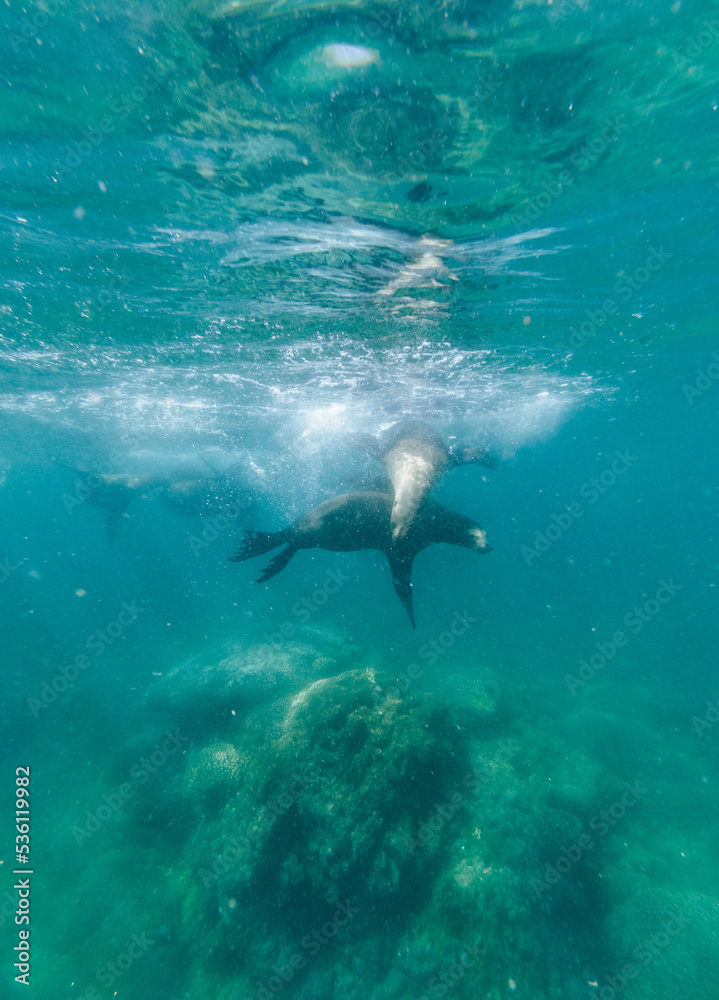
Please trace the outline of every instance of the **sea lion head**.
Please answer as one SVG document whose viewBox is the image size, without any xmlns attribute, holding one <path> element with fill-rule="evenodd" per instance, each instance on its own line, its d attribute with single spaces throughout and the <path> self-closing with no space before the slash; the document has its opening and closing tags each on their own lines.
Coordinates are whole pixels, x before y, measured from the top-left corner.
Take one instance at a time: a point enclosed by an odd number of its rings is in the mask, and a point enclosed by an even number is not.
<svg viewBox="0 0 719 1000">
<path fill-rule="evenodd" d="M 489 552 L 492 548 L 488 545 L 486 532 L 478 525 L 468 528 L 466 535 L 466 542 L 462 543 L 468 548 L 483 553 Z"/>
</svg>

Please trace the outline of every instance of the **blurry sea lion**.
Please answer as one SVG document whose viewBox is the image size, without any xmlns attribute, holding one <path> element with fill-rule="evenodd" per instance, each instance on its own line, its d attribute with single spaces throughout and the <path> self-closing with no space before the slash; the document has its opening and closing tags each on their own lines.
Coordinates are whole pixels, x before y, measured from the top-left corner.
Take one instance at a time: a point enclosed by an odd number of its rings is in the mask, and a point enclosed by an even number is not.
<svg viewBox="0 0 719 1000">
<path fill-rule="evenodd" d="M 243 561 L 264 554 L 281 545 L 287 546 L 269 562 L 257 582 L 266 582 L 282 570 L 298 550 L 317 547 L 336 552 L 376 549 L 387 555 L 395 590 L 407 613 L 411 623 L 415 627 L 411 577 L 414 558 L 421 550 L 437 543 L 453 544 L 483 553 L 490 551 L 485 532 L 476 521 L 432 501 L 424 504 L 399 545 L 393 543 L 390 520 L 394 500 L 390 493 L 355 492 L 340 495 L 325 501 L 286 528 L 276 532 L 248 532 L 236 555 L 229 557 L 230 561 Z"/>
<path fill-rule="evenodd" d="M 98 481 L 87 497 L 89 503 L 107 512 L 107 536 L 110 543 L 115 541 L 120 517 L 124 514 L 132 500 L 139 496 L 147 497 L 157 490 L 166 486 L 169 481 L 166 477 L 159 477 L 153 474 L 136 475 L 123 473 L 103 474 L 95 473 L 92 478 Z"/>
<path fill-rule="evenodd" d="M 392 541 L 396 542 L 406 537 L 415 518 L 438 481 L 450 469 L 467 464 L 479 464 L 489 468 L 496 468 L 497 462 L 487 448 L 475 447 L 446 446 L 436 430 L 422 421 L 408 419 L 391 426 L 379 439 L 368 435 L 353 435 L 353 441 L 384 464 L 393 487 L 395 497 L 391 513 Z"/>
<path fill-rule="evenodd" d="M 82 476 L 88 492 L 87 499 L 90 504 L 106 512 L 108 542 L 115 542 L 120 519 L 134 499 L 158 497 L 161 504 L 167 510 L 191 516 L 205 516 L 215 513 L 224 513 L 230 516 L 238 516 L 244 512 L 249 512 L 255 502 L 250 492 L 230 474 L 215 474 L 202 478 L 185 466 L 170 473 L 96 473 L 74 469 L 75 474 Z"/>
</svg>

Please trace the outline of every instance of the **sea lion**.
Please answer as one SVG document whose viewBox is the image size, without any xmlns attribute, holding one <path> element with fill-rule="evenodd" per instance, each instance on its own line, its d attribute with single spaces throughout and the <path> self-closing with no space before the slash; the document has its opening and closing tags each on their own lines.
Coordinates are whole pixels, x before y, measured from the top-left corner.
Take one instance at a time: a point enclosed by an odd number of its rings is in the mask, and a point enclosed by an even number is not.
<svg viewBox="0 0 719 1000">
<path fill-rule="evenodd" d="M 489 468 L 496 468 L 497 462 L 486 447 L 474 447 L 446 446 L 438 433 L 429 425 L 417 420 L 406 419 L 392 426 L 378 439 L 368 435 L 353 435 L 354 442 L 384 464 L 394 490 L 394 501 L 391 513 L 392 541 L 396 542 L 406 537 L 415 518 L 438 481 L 448 470 L 466 464 L 479 464 Z"/>
<path fill-rule="evenodd" d="M 317 547 L 336 552 L 376 549 L 387 555 L 395 590 L 405 608 L 413 628 L 415 624 L 412 597 L 411 573 L 414 559 L 421 550 L 435 543 L 449 543 L 483 553 L 490 551 L 485 532 L 476 521 L 432 501 L 426 502 L 413 520 L 406 534 L 399 544 L 393 543 L 390 519 L 394 499 L 390 493 L 356 492 L 339 495 L 325 501 L 286 528 L 276 532 L 245 532 L 246 536 L 236 555 L 229 557 L 230 561 L 243 561 L 264 554 L 281 545 L 287 546 L 271 560 L 258 579 L 258 583 L 266 582 L 282 570 L 298 550 Z"/>
<path fill-rule="evenodd" d="M 73 470 L 76 474 L 85 476 L 88 492 L 87 499 L 90 504 L 105 511 L 107 515 L 107 535 L 109 543 L 115 541 L 120 520 L 133 500 L 137 498 L 149 499 L 157 496 L 163 508 L 176 513 L 199 517 L 219 513 L 239 517 L 242 513 L 246 524 L 254 504 L 254 499 L 248 490 L 231 475 L 214 473 L 209 477 L 198 477 L 196 471 L 185 465 L 169 474 L 149 473 L 89 473 Z"/>
<path fill-rule="evenodd" d="M 137 475 L 121 473 L 93 474 L 93 482 L 96 482 L 88 496 L 88 503 L 107 511 L 107 536 L 110 543 L 115 541 L 120 517 L 124 514 L 131 501 L 138 496 L 150 496 L 159 489 L 166 487 L 169 483 L 169 479 L 151 474 Z"/>
</svg>

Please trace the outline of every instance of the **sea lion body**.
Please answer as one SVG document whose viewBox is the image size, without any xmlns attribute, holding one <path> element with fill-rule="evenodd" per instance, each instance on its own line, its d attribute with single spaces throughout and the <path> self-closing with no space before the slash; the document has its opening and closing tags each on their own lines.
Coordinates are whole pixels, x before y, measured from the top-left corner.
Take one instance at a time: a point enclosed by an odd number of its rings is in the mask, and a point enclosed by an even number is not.
<svg viewBox="0 0 719 1000">
<path fill-rule="evenodd" d="M 247 524 L 255 501 L 250 493 L 232 476 L 224 475 L 209 477 L 177 478 L 188 473 L 184 468 L 174 475 L 116 473 L 94 474 L 92 491 L 88 496 L 88 501 L 107 513 L 107 532 L 110 543 L 115 540 L 120 519 L 126 512 L 131 502 L 138 497 L 149 498 L 157 496 L 163 508 L 178 514 L 203 517 L 218 514 L 238 517 L 243 513 Z"/>
<path fill-rule="evenodd" d="M 390 493 L 356 492 L 341 495 L 325 501 L 283 530 L 276 532 L 246 532 L 245 541 L 231 561 L 243 561 L 265 553 L 281 545 L 287 546 L 270 561 L 257 582 L 266 582 L 282 570 L 297 551 L 316 547 L 335 552 L 375 549 L 384 553 L 388 559 L 395 589 L 414 627 L 411 575 L 414 558 L 423 549 L 438 543 L 454 544 L 479 552 L 490 552 L 485 532 L 476 521 L 431 501 L 425 504 L 414 520 L 406 536 L 398 546 L 393 540 L 390 519 L 394 498 Z"/>
<path fill-rule="evenodd" d="M 133 499 L 139 496 L 147 496 L 167 485 L 167 479 L 150 474 L 141 475 L 120 473 L 94 474 L 95 485 L 88 496 L 88 500 L 92 505 L 107 511 L 107 520 L 106 524 L 108 541 L 115 542 L 119 520 Z"/>
<path fill-rule="evenodd" d="M 439 480 L 450 469 L 463 464 L 481 464 L 494 468 L 496 464 L 487 449 L 447 447 L 438 433 L 429 425 L 421 421 L 406 419 L 390 427 L 379 440 L 359 436 L 355 439 L 384 464 L 394 491 L 394 501 L 391 512 L 392 542 L 398 543 L 407 537 L 413 522 Z"/>
<path fill-rule="evenodd" d="M 406 536 L 420 508 L 439 480 L 449 468 L 449 458 L 441 442 L 428 435 L 403 437 L 383 453 L 382 459 L 394 490 L 394 501 L 391 513 L 391 525 L 393 541 L 398 541 Z"/>
<path fill-rule="evenodd" d="M 389 514 L 391 507 L 391 498 L 385 494 L 370 492 L 358 492 L 340 495 L 325 501 L 295 522 L 289 529 L 294 535 L 294 549 L 319 547 L 331 551 L 354 551 L 375 548 L 385 552 L 389 546 Z"/>
</svg>

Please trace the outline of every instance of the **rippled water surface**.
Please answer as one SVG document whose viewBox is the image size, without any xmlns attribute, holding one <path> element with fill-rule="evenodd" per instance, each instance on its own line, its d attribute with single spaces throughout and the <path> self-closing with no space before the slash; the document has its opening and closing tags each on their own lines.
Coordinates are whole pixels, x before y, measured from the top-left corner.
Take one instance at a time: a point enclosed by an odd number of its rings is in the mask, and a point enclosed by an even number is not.
<svg viewBox="0 0 719 1000">
<path fill-rule="evenodd" d="M 0 444 L 3 767 L 0 935 L 7 995 L 80 1000 L 345 1000 L 503 1000 L 715 999 L 719 993 L 717 545 L 719 7 L 716 3 L 589 0 L 350 2 L 6 0 L 0 19 Z M 439 479 L 431 499 L 482 525 L 492 551 L 434 543 L 416 555 L 412 628 L 381 550 L 303 549 L 272 578 L 256 582 L 289 535 L 270 536 L 337 494 L 388 491 L 385 469 L 365 443 L 407 417 L 431 426 L 447 447 L 489 450 L 496 468 L 465 464 Z M 276 543 L 263 556 L 230 562 L 249 531 Z M 15 787 L 29 789 L 30 832 L 15 814 Z M 21 900 L 18 879 L 30 879 L 29 909 Z"/>
</svg>

